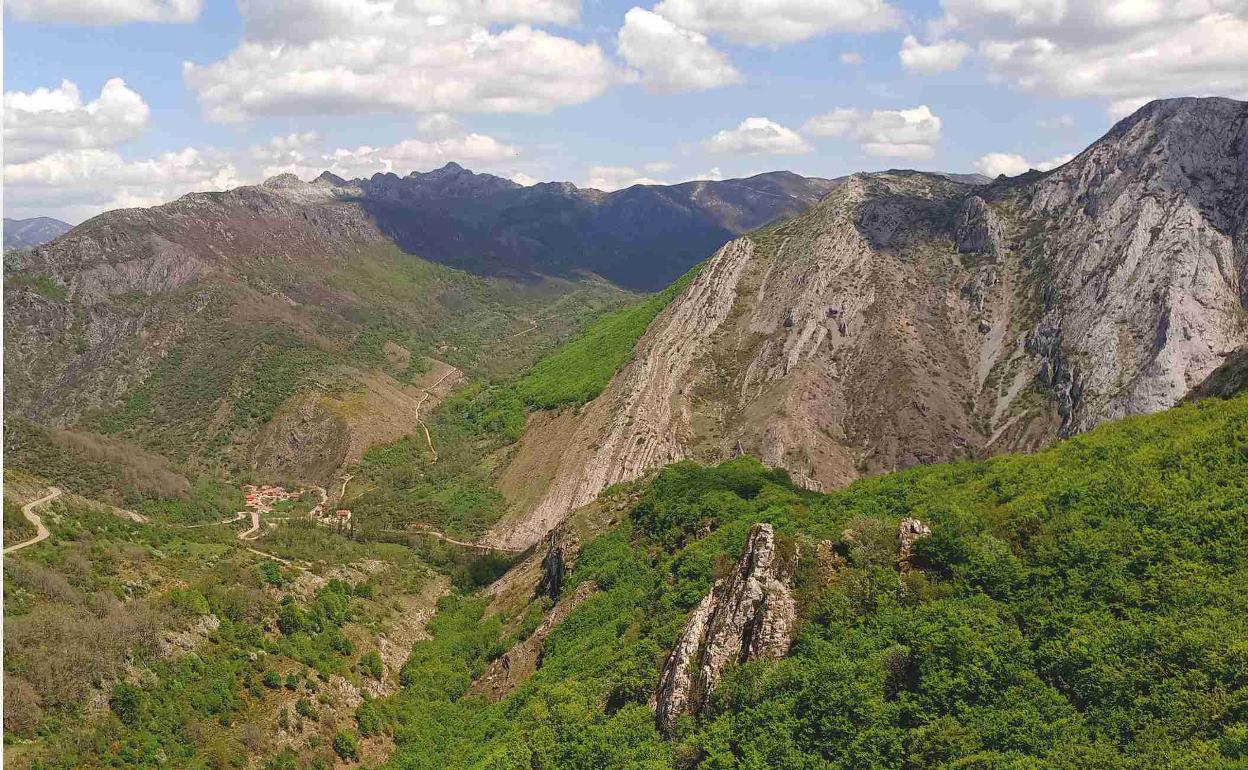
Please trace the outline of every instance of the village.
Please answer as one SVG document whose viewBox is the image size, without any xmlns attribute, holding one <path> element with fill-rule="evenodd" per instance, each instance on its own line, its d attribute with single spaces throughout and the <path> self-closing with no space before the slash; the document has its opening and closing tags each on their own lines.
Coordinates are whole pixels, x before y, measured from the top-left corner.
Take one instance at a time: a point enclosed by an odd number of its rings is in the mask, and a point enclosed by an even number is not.
<svg viewBox="0 0 1248 770">
<path fill-rule="evenodd" d="M 245 484 L 242 488 L 245 506 L 252 516 L 254 525 L 258 527 L 258 517 L 263 514 L 272 514 L 276 509 L 279 513 L 287 511 L 294 513 L 298 502 L 302 501 L 309 490 L 301 488 L 289 490 L 281 486 Z M 329 500 L 327 491 L 323 487 L 315 486 L 311 488 L 319 494 L 319 501 L 308 512 L 309 518 L 318 524 L 338 528 L 349 527 L 352 515 L 351 509 L 339 508 L 330 511 L 328 507 Z"/>
</svg>

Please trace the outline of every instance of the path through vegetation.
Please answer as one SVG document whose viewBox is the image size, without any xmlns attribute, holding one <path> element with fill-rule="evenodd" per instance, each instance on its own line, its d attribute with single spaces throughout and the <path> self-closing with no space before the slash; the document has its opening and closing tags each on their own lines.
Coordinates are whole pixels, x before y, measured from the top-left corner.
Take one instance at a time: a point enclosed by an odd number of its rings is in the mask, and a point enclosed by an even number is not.
<svg viewBox="0 0 1248 770">
<path fill-rule="evenodd" d="M 62 491 L 56 487 L 48 487 L 49 493 L 43 497 L 22 506 L 22 512 L 26 519 L 36 526 L 36 535 L 30 539 L 8 547 L 4 548 L 3 553 L 7 554 L 40 542 L 49 537 L 50 532 L 39 515 L 34 513 L 34 507 L 53 501 L 61 495 Z"/>
</svg>

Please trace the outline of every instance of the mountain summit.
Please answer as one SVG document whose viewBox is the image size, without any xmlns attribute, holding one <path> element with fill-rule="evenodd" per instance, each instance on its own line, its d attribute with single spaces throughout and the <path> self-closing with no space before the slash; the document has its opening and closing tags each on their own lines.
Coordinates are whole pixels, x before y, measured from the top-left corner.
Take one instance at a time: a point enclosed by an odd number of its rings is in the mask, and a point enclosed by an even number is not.
<svg viewBox="0 0 1248 770">
<path fill-rule="evenodd" d="M 721 248 L 647 331 L 631 360 L 598 398 L 576 413 L 568 412 L 526 436 L 512 468 L 548 481 L 534 508 L 498 529 L 500 542 L 526 545 L 606 487 L 684 457 L 711 463 L 743 452 L 760 456 L 812 489 L 833 488 L 858 476 L 944 460 L 1034 448 L 1116 417 L 1162 410 L 1178 402 L 1248 341 L 1248 104 L 1227 99 L 1179 99 L 1150 103 L 1060 169 L 972 186 L 939 175 L 910 172 L 854 175 L 802 216 L 738 238 Z"/>
</svg>

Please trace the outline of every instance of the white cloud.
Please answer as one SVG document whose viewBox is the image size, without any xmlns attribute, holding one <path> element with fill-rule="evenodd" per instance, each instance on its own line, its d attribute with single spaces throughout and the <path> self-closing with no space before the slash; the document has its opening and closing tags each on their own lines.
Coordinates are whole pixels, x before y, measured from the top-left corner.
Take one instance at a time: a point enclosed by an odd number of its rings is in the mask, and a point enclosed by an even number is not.
<svg viewBox="0 0 1248 770">
<path fill-rule="evenodd" d="M 579 16 L 579 0 L 407 0 L 397 3 L 392 0 L 247 0 L 238 0 L 239 9 L 246 23 L 246 31 L 248 39 L 300 43 L 329 38 L 343 38 L 384 32 L 386 25 L 421 26 L 490 25 L 524 23 L 569 24 Z"/>
<path fill-rule="evenodd" d="M 874 110 L 869 113 L 854 109 L 839 109 L 813 117 L 804 124 L 803 131 L 811 135 L 844 137 L 856 141 L 864 152 L 875 156 L 920 159 L 931 157 L 940 138 L 942 122 L 925 104 L 911 109 L 895 110 Z"/>
<path fill-rule="evenodd" d="M 742 77 L 724 54 L 711 46 L 705 35 L 679 27 L 660 15 L 635 6 L 627 12 L 623 25 L 618 33 L 618 52 L 627 63 L 639 71 L 641 83 L 650 91 L 668 93 L 715 88 L 740 82 Z"/>
<path fill-rule="evenodd" d="M 899 54 L 903 66 L 906 70 L 923 74 L 934 74 L 954 70 L 959 66 L 970 49 L 965 43 L 955 40 L 941 40 L 928 45 L 923 45 L 912 35 L 907 35 L 904 39 Z"/>
<path fill-rule="evenodd" d="M 420 136 L 385 147 L 365 147 L 327 151 L 315 131 L 276 136 L 267 143 L 232 152 L 208 148 L 188 148 L 138 160 L 125 159 L 112 146 L 131 138 L 147 124 L 147 106 L 119 80 L 109 81 L 98 100 L 84 105 L 75 86 L 67 81 L 59 88 L 5 94 L 5 142 L 9 151 L 4 168 L 5 212 L 16 216 L 50 215 L 74 222 L 112 208 L 156 205 L 189 192 L 226 189 L 286 172 L 308 179 L 326 169 L 345 177 L 368 176 L 375 172 L 425 170 L 453 160 L 505 169 L 520 156 L 520 149 L 487 135 L 467 132 L 446 115 L 431 115 L 418 122 Z"/>
<path fill-rule="evenodd" d="M 1037 122 L 1038 127 L 1047 130 L 1053 130 L 1073 127 L 1075 123 L 1074 117 L 1069 114 L 1062 114 L 1041 119 Z"/>
<path fill-rule="evenodd" d="M 448 136 L 460 131 L 459 123 L 449 114 L 440 112 L 424 116 L 417 121 L 417 129 L 422 135 L 431 136 Z"/>
<path fill-rule="evenodd" d="M 84 104 L 78 88 L 73 82 L 66 80 L 56 89 L 41 88 L 28 92 L 6 92 L 3 99 L 4 111 L 4 125 L 3 132 L 6 156 L 10 162 L 24 162 L 55 151 L 107 147 L 136 137 L 147 127 L 150 110 L 140 95 L 127 87 L 121 78 L 113 78 L 106 82 L 96 100 Z"/>
<path fill-rule="evenodd" d="M 551 0 L 533 5 L 511 0 L 465 3 L 420 1 L 410 4 L 364 0 L 348 4 L 339 0 L 295 0 L 281 5 L 251 0 L 241 6 L 248 35 L 225 59 L 207 65 L 184 63 L 183 76 L 211 120 L 234 123 L 260 116 L 318 113 L 358 113 L 371 111 L 545 113 L 560 106 L 585 102 L 601 94 L 620 75 L 595 43 L 585 44 L 522 24 L 495 31 L 485 26 L 520 19 L 565 18 L 573 4 Z"/>
<path fill-rule="evenodd" d="M 863 57 L 858 52 L 844 52 L 839 55 L 839 59 L 841 63 L 853 66 L 861 65 L 863 62 Z"/>
<path fill-rule="evenodd" d="M 1177 3 L 1160 0 L 1113 0 L 1109 2 L 1072 3 L 1065 0 L 943 0 L 944 16 L 932 26 L 940 33 L 957 32 L 961 37 L 978 40 L 979 51 L 992 76 L 1025 91 L 1071 98 L 1097 98 L 1107 100 L 1111 114 L 1119 117 L 1150 98 L 1184 95 L 1248 96 L 1248 4 L 1241 0 L 1186 0 Z"/>
<path fill-rule="evenodd" d="M 470 133 L 466 135 L 433 140 L 409 139 L 387 147 L 379 148 L 364 146 L 353 149 L 339 149 L 320 158 L 315 165 L 347 178 L 366 177 L 376 173 L 395 173 L 403 175 L 414 170 L 427 170 L 441 166 L 451 161 L 491 164 L 518 158 L 520 150 L 486 135 Z M 312 176 L 311 170 L 302 176 Z"/>
<path fill-rule="evenodd" d="M 799 42 L 831 32 L 872 32 L 896 27 L 900 23 L 901 13 L 882 0 L 663 0 L 653 9 L 659 14 L 685 28 L 709 35 L 721 35 L 736 42 L 758 45 L 779 45 Z"/>
<path fill-rule="evenodd" d="M 666 181 L 644 175 L 644 167 L 640 172 L 637 168 L 626 166 L 591 166 L 588 171 L 588 177 L 582 186 L 607 191 L 612 191 L 638 185 L 666 185 Z"/>
<path fill-rule="evenodd" d="M 765 117 L 749 117 L 733 129 L 722 130 L 702 143 L 705 150 L 716 153 L 791 155 L 809 152 L 812 148 L 798 133 Z"/>
<path fill-rule="evenodd" d="M 8 0 L 6 8 L 16 20 L 76 24 L 97 26 L 112 25 L 134 22 L 191 23 L 197 20 L 202 10 L 202 0 Z"/>
<path fill-rule="evenodd" d="M 513 181 L 523 186 L 531 186 L 538 183 L 538 179 L 524 172 L 516 172 L 511 174 L 509 178 Z"/>
<path fill-rule="evenodd" d="M 1046 161 L 1033 163 L 1027 160 L 1021 155 L 1013 153 L 988 153 L 978 159 L 975 163 L 975 168 L 981 173 L 994 178 L 999 175 L 1003 174 L 1008 177 L 1022 174 L 1033 168 L 1042 171 L 1047 171 L 1073 160 L 1074 154 L 1064 154 Z"/>
<path fill-rule="evenodd" d="M 192 191 L 228 189 L 241 183 L 234 166 L 218 153 L 187 148 L 140 161 L 126 161 L 113 150 L 91 149 L 59 151 L 24 163 L 8 164 L 3 168 L 7 215 L 27 216 L 36 214 L 53 216 L 75 222 L 105 210 L 126 207 L 155 205 Z"/>
</svg>

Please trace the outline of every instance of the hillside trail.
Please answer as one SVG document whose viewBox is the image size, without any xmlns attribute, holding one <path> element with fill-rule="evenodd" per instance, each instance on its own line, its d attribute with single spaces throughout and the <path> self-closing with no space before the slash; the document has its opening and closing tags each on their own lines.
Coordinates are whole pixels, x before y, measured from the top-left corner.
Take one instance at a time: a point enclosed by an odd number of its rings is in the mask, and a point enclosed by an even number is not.
<svg viewBox="0 0 1248 770">
<path fill-rule="evenodd" d="M 50 536 L 50 532 L 39 515 L 34 513 L 34 507 L 53 501 L 63 493 L 59 488 L 50 485 L 48 494 L 43 497 L 22 506 L 22 512 L 25 518 L 36 526 L 36 535 L 32 538 L 4 548 L 3 553 L 8 554 L 35 544 L 44 540 Z"/>
<path fill-rule="evenodd" d="M 419 526 L 415 528 L 400 530 L 385 530 L 391 532 L 400 532 L 404 534 L 417 534 L 426 535 L 450 544 L 482 551 L 515 554 L 522 553 L 525 549 L 490 545 L 477 542 L 464 541 L 454 538 L 432 529 Z"/>
<path fill-rule="evenodd" d="M 453 374 L 462 375 L 462 371 L 452 365 L 450 371 L 446 372 L 441 378 L 430 387 L 425 389 L 423 394 L 417 403 L 415 409 L 415 416 L 417 421 L 425 433 L 426 442 L 433 457 L 431 462 L 436 463 L 438 458 L 437 453 L 433 445 L 430 432 L 423 420 L 419 417 L 421 408 L 425 402 L 440 385 L 449 377 Z M 344 495 L 345 493 L 345 483 L 344 485 Z"/>
<path fill-rule="evenodd" d="M 513 339 L 516 337 L 529 333 L 538 328 L 538 320 L 533 320 L 531 326 L 521 331 L 508 336 L 503 339 Z"/>
<path fill-rule="evenodd" d="M 251 511 L 251 527 L 238 535 L 238 540 L 255 540 L 258 536 L 258 532 L 260 528 L 260 513 L 257 511 Z"/>
</svg>

